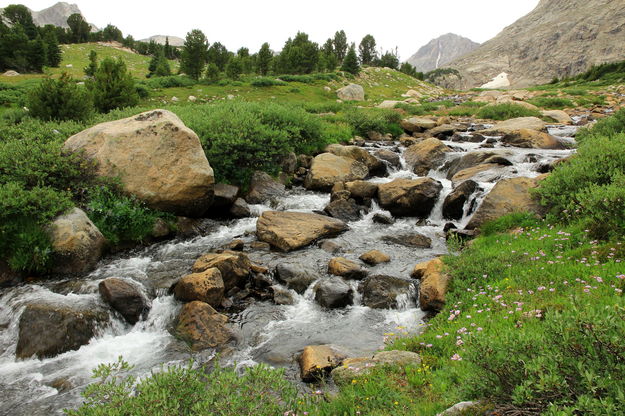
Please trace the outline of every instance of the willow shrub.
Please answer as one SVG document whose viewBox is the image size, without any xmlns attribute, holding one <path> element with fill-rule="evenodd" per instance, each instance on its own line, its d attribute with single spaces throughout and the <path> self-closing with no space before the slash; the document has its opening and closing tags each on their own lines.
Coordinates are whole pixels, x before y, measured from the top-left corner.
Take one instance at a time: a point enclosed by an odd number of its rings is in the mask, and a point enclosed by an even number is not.
<svg viewBox="0 0 625 416">
<path fill-rule="evenodd" d="M 478 117 L 483 119 L 502 120 L 507 120 L 512 118 L 525 117 L 541 117 L 541 113 L 538 111 L 529 109 L 517 104 L 509 103 L 493 105 L 492 106 L 483 106 L 477 114 Z"/>
</svg>

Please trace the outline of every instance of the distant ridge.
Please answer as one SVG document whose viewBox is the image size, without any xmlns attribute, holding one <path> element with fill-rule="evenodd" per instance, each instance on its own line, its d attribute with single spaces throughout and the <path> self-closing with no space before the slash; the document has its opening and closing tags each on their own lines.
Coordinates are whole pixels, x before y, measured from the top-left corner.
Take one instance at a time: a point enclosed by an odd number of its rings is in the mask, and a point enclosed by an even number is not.
<svg viewBox="0 0 625 416">
<path fill-rule="evenodd" d="M 36 11 L 30 10 L 33 18 L 34 23 L 38 26 L 44 26 L 48 24 L 65 28 L 68 28 L 67 21 L 68 17 L 76 13 L 84 16 L 79 8 L 76 4 L 70 4 L 66 2 L 58 2 L 52 6 L 40 11 Z M 99 30 L 95 25 L 90 24 L 93 31 Z M 16 1 L 15 4 L 20 3 Z M 1 7 L 0 12 L 3 10 Z"/>
<path fill-rule="evenodd" d="M 184 45 L 185 40 L 179 37 L 174 36 L 160 35 L 155 35 L 145 39 L 140 40 L 142 41 L 140 42 L 148 42 L 153 41 L 157 43 L 158 44 L 164 45 L 166 41 L 167 37 L 169 40 L 169 44 L 172 46 L 180 47 Z"/>
<path fill-rule="evenodd" d="M 469 39 L 452 33 L 448 33 L 430 41 L 430 42 L 419 49 L 417 53 L 410 57 L 407 62 L 413 65 L 419 72 L 427 72 L 442 67 L 456 59 L 478 48 L 481 45 Z"/>
</svg>

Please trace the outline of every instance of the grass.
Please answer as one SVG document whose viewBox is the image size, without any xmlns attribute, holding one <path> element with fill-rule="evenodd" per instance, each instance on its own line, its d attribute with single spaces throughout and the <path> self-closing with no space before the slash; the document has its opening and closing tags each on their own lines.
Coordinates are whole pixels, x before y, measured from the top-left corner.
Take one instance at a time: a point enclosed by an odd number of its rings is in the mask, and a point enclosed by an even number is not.
<svg viewBox="0 0 625 416">
<path fill-rule="evenodd" d="M 481 107 L 477 113 L 478 117 L 483 119 L 500 120 L 506 120 L 519 117 L 541 117 L 540 112 L 526 108 L 520 105 L 509 103 L 492 105 Z"/>
<path fill-rule="evenodd" d="M 568 99 L 564 98 L 551 97 L 547 97 L 541 96 L 543 97 L 538 97 L 528 100 L 528 102 L 538 107 L 541 107 L 545 109 L 558 109 L 571 108 L 575 106 L 572 101 Z"/>
</svg>

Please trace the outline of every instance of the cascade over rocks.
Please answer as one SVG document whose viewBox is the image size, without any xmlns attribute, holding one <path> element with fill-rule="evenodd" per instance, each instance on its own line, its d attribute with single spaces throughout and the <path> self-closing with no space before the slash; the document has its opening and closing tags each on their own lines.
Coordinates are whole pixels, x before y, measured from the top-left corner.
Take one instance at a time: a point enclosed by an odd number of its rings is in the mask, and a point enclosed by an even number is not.
<svg viewBox="0 0 625 416">
<path fill-rule="evenodd" d="M 20 318 L 19 325 L 19 332 L 16 353 L 16 358 L 27 358 L 34 356 L 41 359 L 55 356 L 71 350 L 76 350 L 87 344 L 96 333 L 98 326 L 108 322 L 108 313 L 93 307 L 86 308 L 61 304 L 33 303 L 27 305 Z"/>
<path fill-rule="evenodd" d="M 391 243 L 401 245 L 408 247 L 423 248 L 429 248 L 432 246 L 432 242 L 431 238 L 421 234 L 417 233 L 413 233 L 409 234 L 405 234 L 384 236 L 383 235 L 382 240 Z"/>
<path fill-rule="evenodd" d="M 430 138 L 413 145 L 407 148 L 404 154 L 404 157 L 408 165 L 412 167 L 414 173 L 420 176 L 426 176 L 430 170 L 440 167 L 443 163 L 445 159 L 445 153 L 453 151 L 452 150 L 436 138 Z"/>
<path fill-rule="evenodd" d="M 396 216 L 414 216 L 424 218 L 429 215 L 437 200 L 442 189 L 442 184 L 431 178 L 421 178 L 416 180 L 402 179 L 397 179 L 391 182 L 379 185 L 378 190 L 378 197 L 381 207 L 389 211 Z"/>
<path fill-rule="evenodd" d="M 452 186 L 456 187 L 465 182 L 471 180 L 485 182 L 494 182 L 500 178 L 505 169 L 502 165 L 489 163 L 485 163 L 462 170 L 457 173 L 451 178 Z"/>
<path fill-rule="evenodd" d="M 346 222 L 352 221 L 356 221 L 360 219 L 360 214 L 362 207 L 356 204 L 356 202 L 352 199 L 338 199 L 331 202 L 323 210 L 330 216 Z"/>
<path fill-rule="evenodd" d="M 347 225 L 342 221 L 332 218 L 316 214 L 293 212 L 265 211 L 257 221 L 256 235 L 259 240 L 264 241 L 281 250 L 286 252 L 295 250 L 306 246 L 321 238 L 330 237 L 334 237 L 347 230 Z"/>
<path fill-rule="evenodd" d="M 340 278 L 321 279 L 314 287 L 315 299 L 318 304 L 327 308 L 342 308 L 353 304 L 353 296 L 354 294 L 352 288 Z"/>
<path fill-rule="evenodd" d="M 385 149 L 381 149 L 374 152 L 374 156 L 381 160 L 382 160 L 388 163 L 393 167 L 397 169 L 401 168 L 401 160 L 399 154 L 395 152 Z"/>
<path fill-rule="evenodd" d="M 119 177 L 124 191 L 143 201 L 151 208 L 186 216 L 200 216 L 206 212 L 212 201 L 214 189 L 214 178 L 213 171 L 206 158 L 198 137 L 193 131 L 186 127 L 176 115 L 166 110 L 154 110 L 124 119 L 100 124 L 83 131 L 69 138 L 64 145 L 64 150 L 83 153 L 86 157 L 97 162 L 97 172 L 100 176 L 112 178 Z"/>
<path fill-rule="evenodd" d="M 219 307 L 223 301 L 225 288 L 221 273 L 218 268 L 214 267 L 208 269 L 203 272 L 190 274 L 183 277 L 174 285 L 174 295 L 177 300 L 185 302 L 200 301 L 207 303 L 213 307 Z"/>
<path fill-rule="evenodd" d="M 467 180 L 456 187 L 445 199 L 443 205 L 443 219 L 459 220 L 463 217 L 464 211 L 464 206 L 471 196 L 480 186 L 473 180 Z"/>
<path fill-rule="evenodd" d="M 224 315 L 217 313 L 209 304 L 198 301 L 192 301 L 192 302 L 184 304 L 177 319 L 175 331 L 181 338 L 187 342 L 193 351 L 199 351 L 210 348 L 214 348 L 222 346 L 235 338 L 232 330 L 227 326 L 228 318 Z"/>
<path fill-rule="evenodd" d="M 511 146 L 523 148 L 548 149 L 556 149 L 560 150 L 566 148 L 566 146 L 553 136 L 547 133 L 529 129 L 520 129 L 520 130 L 504 135 L 501 142 Z"/>
<path fill-rule="evenodd" d="M 226 292 L 235 287 L 243 287 L 247 281 L 252 271 L 252 264 L 246 254 L 235 251 L 225 251 L 221 253 L 208 253 L 199 258 L 194 264 L 192 270 L 194 274 L 203 273 L 213 268 L 218 269 L 223 280 L 223 287 Z M 207 278 L 210 277 L 211 281 L 210 285 L 212 290 L 219 291 L 219 280 L 214 272 L 203 276 Z"/>
<path fill-rule="evenodd" d="M 350 158 L 339 156 L 332 153 L 322 153 L 314 158 L 310 169 L 306 177 L 304 184 L 307 189 L 323 191 L 327 191 L 331 189 L 334 184 L 338 182 L 346 182 L 365 179 L 369 175 L 369 171 L 365 164 Z"/>
<path fill-rule="evenodd" d="M 146 317 L 150 309 L 150 303 L 136 286 L 123 279 L 115 278 L 109 278 L 100 282 L 98 286 L 99 292 L 105 302 L 122 315 L 127 322 L 133 325 Z"/>
<path fill-rule="evenodd" d="M 382 275 L 375 275 L 367 278 L 363 281 L 359 289 L 363 296 L 362 301 L 363 305 L 377 309 L 386 309 L 397 308 L 397 296 L 402 295 L 409 295 L 411 291 L 411 282 L 397 277 Z"/>
<path fill-rule="evenodd" d="M 368 273 L 367 269 L 363 269 L 358 263 L 347 259 L 343 257 L 336 257 L 331 259 L 328 265 L 328 273 L 332 275 L 344 277 L 350 279 L 360 280 L 366 277 Z"/>
<path fill-rule="evenodd" d="M 511 156 L 511 152 L 503 151 L 477 151 L 468 153 L 459 158 L 456 159 L 447 164 L 446 167 L 448 169 L 446 178 L 450 180 L 459 172 L 466 169 L 474 167 L 481 164 L 496 164 L 504 166 L 509 166 L 513 164 L 504 157 Z"/>
<path fill-rule="evenodd" d="M 302 295 L 312 283 L 320 278 L 316 273 L 306 269 L 302 265 L 295 263 L 281 263 L 276 266 L 275 274 L 277 279 L 285 284 L 289 288 Z"/>
<path fill-rule="evenodd" d="M 470 230 L 478 228 L 487 222 L 508 214 L 516 212 L 530 212 L 538 214 L 544 213 L 544 208 L 534 199 L 530 193 L 530 189 L 535 188 L 538 184 L 540 178 L 534 178 L 518 177 L 499 181 L 487 196 L 471 219 L 466 228 Z"/>
<path fill-rule="evenodd" d="M 214 187 L 214 196 L 213 203 L 211 207 L 211 211 L 225 211 L 227 212 L 236 200 L 239 193 L 239 188 L 236 186 L 221 183 L 217 183 Z"/>
<path fill-rule="evenodd" d="M 69 212 L 56 218 L 47 229 L 54 251 L 53 271 L 57 273 L 82 273 L 91 270 L 99 260 L 106 244 L 106 240 L 100 231 L 87 216 L 84 211 L 74 208 Z"/>
</svg>

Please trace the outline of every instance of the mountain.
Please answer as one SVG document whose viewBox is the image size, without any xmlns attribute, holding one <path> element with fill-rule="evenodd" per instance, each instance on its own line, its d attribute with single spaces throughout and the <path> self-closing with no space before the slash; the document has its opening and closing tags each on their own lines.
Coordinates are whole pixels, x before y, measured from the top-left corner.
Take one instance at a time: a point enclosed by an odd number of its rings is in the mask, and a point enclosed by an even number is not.
<svg viewBox="0 0 625 416">
<path fill-rule="evenodd" d="M 145 39 L 140 40 L 143 42 L 148 42 L 153 41 L 157 43 L 158 44 L 164 45 L 166 41 L 167 38 L 169 38 L 169 44 L 172 46 L 180 47 L 184 46 L 184 44 L 185 40 L 179 37 L 173 36 L 159 35 L 155 35 Z"/>
<path fill-rule="evenodd" d="M 47 24 L 68 28 L 67 21 L 68 17 L 76 13 L 83 15 L 77 4 L 71 4 L 64 2 L 59 2 L 50 7 L 39 11 L 31 11 L 34 23 L 39 26 L 43 26 Z M 95 25 L 91 24 L 92 30 L 97 31 L 98 29 Z"/>
<path fill-rule="evenodd" d="M 625 59 L 625 0 L 541 0 L 537 7 L 530 13 L 504 29 L 501 33 L 472 52 L 452 62 L 448 66 L 459 71 L 461 77 L 447 77 L 446 87 L 459 88 L 479 87 L 494 80 L 491 85 L 519 87 L 524 87 L 548 82 L 554 78 L 577 74 L 586 70 L 593 65 Z"/>
<path fill-rule="evenodd" d="M 451 33 L 449 33 L 432 40 L 418 50 L 418 52 L 411 56 L 407 61 L 417 69 L 417 71 L 426 72 L 442 67 L 456 59 L 467 54 L 480 46 L 480 44 L 472 41 L 470 39 Z"/>
</svg>

